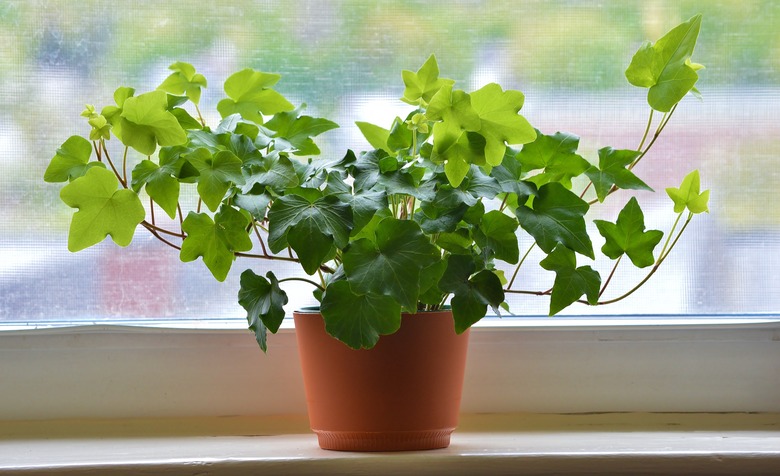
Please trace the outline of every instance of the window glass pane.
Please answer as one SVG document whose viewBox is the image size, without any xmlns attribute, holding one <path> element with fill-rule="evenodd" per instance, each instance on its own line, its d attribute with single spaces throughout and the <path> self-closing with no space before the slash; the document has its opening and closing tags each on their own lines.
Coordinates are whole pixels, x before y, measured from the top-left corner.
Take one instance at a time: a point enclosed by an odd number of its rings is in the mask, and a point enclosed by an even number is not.
<svg viewBox="0 0 780 476">
<path fill-rule="evenodd" d="M 593 309 L 574 305 L 567 313 L 649 314 L 768 313 L 780 309 L 780 222 L 777 162 L 780 155 L 779 3 L 771 1 L 664 1 L 626 2 L 429 0 L 361 1 L 131 1 L 0 1 L 0 321 L 94 320 L 140 318 L 240 318 L 245 314 L 236 301 L 239 273 L 248 267 L 263 271 L 268 262 L 237 261 L 225 283 L 215 282 L 201 262 L 179 263 L 177 253 L 140 230 L 129 248 L 120 251 L 109 241 L 74 255 L 67 251 L 67 229 L 72 210 L 58 200 L 59 186 L 42 183 L 43 172 L 56 149 L 72 134 L 85 134 L 90 129 L 79 115 L 86 102 L 100 108 L 113 103 L 112 93 L 119 84 L 149 92 L 168 75 L 167 66 L 177 60 L 190 62 L 210 80 L 201 102 L 207 112 L 223 97 L 222 82 L 230 73 L 246 67 L 283 74 L 278 89 L 296 103 L 307 103 L 310 115 L 334 118 L 342 127 L 318 140 L 325 156 L 341 156 L 346 148 L 368 148 L 353 122 L 360 119 L 387 127 L 394 116 L 409 112 L 397 99 L 403 92 L 400 69 L 415 69 L 432 53 L 436 53 L 443 75 L 455 79 L 459 87 L 472 90 L 494 80 L 526 94 L 523 116 L 544 133 L 567 131 L 582 136 L 579 152 L 593 163 L 600 147 L 637 148 L 648 117 L 644 91 L 628 85 L 622 73 L 642 40 L 654 40 L 671 27 L 700 11 L 705 17 L 694 60 L 705 65 L 698 85 L 704 101 L 686 97 L 659 141 L 636 171 L 658 194 L 637 193 L 649 228 L 668 231 L 675 217 L 663 188 L 678 185 L 688 170 L 700 169 L 705 188 L 711 188 L 710 215 L 697 217 L 661 270 L 635 296 L 615 305 Z M 517 275 L 524 289 L 545 290 L 553 276 L 531 265 Z M 518 296 L 510 299 L 511 310 L 519 314 L 546 314 L 548 299 Z M 641 280 L 647 271 L 632 272 L 624 265 L 606 293 L 619 294 Z M 291 286 L 291 307 L 312 303 L 310 288 Z M 614 220 L 619 210 L 608 204 L 590 215 Z M 299 273 L 296 268 L 273 262 L 273 269 L 281 276 Z M 611 262 L 595 265 L 604 277 L 609 274 Z M 205 118 L 212 126 L 220 119 L 209 111 Z M 594 228 L 594 247 L 604 243 Z"/>
</svg>

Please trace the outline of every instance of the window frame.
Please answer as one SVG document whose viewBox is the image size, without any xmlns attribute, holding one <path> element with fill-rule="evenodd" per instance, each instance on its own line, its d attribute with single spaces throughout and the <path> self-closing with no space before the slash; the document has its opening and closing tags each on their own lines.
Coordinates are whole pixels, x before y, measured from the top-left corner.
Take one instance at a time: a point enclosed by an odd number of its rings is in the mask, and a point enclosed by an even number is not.
<svg viewBox="0 0 780 476">
<path fill-rule="evenodd" d="M 575 321 L 571 319 L 484 321 L 472 329 L 461 413 L 717 412 L 780 412 L 780 317 L 764 316 L 757 318 L 680 319 L 673 322 L 650 319 L 628 319 L 608 325 L 596 319 Z M 236 320 L 232 323 L 199 321 L 194 323 L 173 322 L 139 325 L 96 324 L 76 326 L 7 326 L 0 334 L 0 379 L 4 383 L 0 398 L 0 420 L 22 420 L 92 418 L 132 418 L 300 415 L 307 413 L 293 328 L 287 322 L 279 332 L 270 338 L 268 355 L 262 355 L 253 338 Z"/>
</svg>

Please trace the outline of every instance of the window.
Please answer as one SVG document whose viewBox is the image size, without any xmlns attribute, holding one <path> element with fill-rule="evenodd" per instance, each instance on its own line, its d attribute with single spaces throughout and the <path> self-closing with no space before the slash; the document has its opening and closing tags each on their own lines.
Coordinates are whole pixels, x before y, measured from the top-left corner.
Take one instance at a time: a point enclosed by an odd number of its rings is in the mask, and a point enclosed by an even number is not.
<svg viewBox="0 0 780 476">
<path fill-rule="evenodd" d="M 595 6 L 579 2 L 361 1 L 297 2 L 154 2 L 139 0 L 118 8 L 102 2 L 5 2 L 0 5 L 0 34 L 6 46 L 0 51 L 0 222 L 0 322 L 99 321 L 116 319 L 243 318 L 243 311 L 236 303 L 238 273 L 254 263 L 237 262 L 226 283 L 216 283 L 199 263 L 180 264 L 176 254 L 140 231 L 130 247 L 118 254 L 109 241 L 74 256 L 65 249 L 70 210 L 58 201 L 56 187 L 43 184 L 41 176 L 52 154 L 69 135 L 87 130 L 79 115 L 85 103 L 110 104 L 114 87 L 119 83 L 150 91 L 167 75 L 167 66 L 178 59 L 191 62 L 211 80 L 203 101 L 211 105 L 223 97 L 221 83 L 229 73 L 245 66 L 283 74 L 279 89 L 297 102 L 306 102 L 312 114 L 338 118 L 342 128 L 326 134 L 321 142 L 325 156 L 365 146 L 353 121 L 362 120 L 385 125 L 399 112 L 400 69 L 415 69 L 431 53 L 437 53 L 443 73 L 467 88 L 498 80 L 527 94 L 523 114 L 541 131 L 553 134 L 558 128 L 582 136 L 579 152 L 592 162 L 599 147 L 635 148 L 647 118 L 643 92 L 627 84 L 622 73 L 637 46 L 697 12 L 704 13 L 704 24 L 695 58 L 707 66 L 699 85 L 705 100 L 686 98 L 660 143 L 638 173 L 660 194 L 641 196 L 649 227 L 669 231 L 671 215 L 663 187 L 677 185 L 686 171 L 699 167 L 706 187 L 712 189 L 711 214 L 696 221 L 664 267 L 640 293 L 617 305 L 593 310 L 575 305 L 569 313 L 721 315 L 774 313 L 779 309 L 780 280 L 770 279 L 780 263 L 780 213 L 774 208 L 778 193 L 772 170 L 780 150 L 777 134 L 778 81 L 776 59 L 780 43 L 773 27 L 780 9 L 774 2 L 609 2 Z M 546 314 L 546 299 L 518 298 L 509 304 L 520 315 Z M 293 306 L 312 301 L 304 286 L 290 290 Z M 622 275 L 620 282 L 630 286 L 639 276 Z"/>
<path fill-rule="evenodd" d="M 237 276 L 247 263 L 238 262 L 226 283 L 216 283 L 199 262 L 182 264 L 173 252 L 141 232 L 121 254 L 110 241 L 75 255 L 65 249 L 70 210 L 58 201 L 57 188 L 42 183 L 43 172 L 54 152 L 69 135 L 86 131 L 79 117 L 85 103 L 108 104 L 118 83 L 149 91 L 165 78 L 167 65 L 179 60 L 191 62 L 211 80 L 203 101 L 213 103 L 221 98 L 221 80 L 243 66 L 284 74 L 279 89 L 297 102 L 307 102 L 312 114 L 338 118 L 342 128 L 325 135 L 323 154 L 341 154 L 346 147 L 363 147 L 354 120 L 385 124 L 396 112 L 401 69 L 414 69 L 435 52 L 444 73 L 466 88 L 496 80 L 527 94 L 523 114 L 546 134 L 559 128 L 584 137 L 579 150 L 591 161 L 600 146 L 635 147 L 646 120 L 643 92 L 626 84 L 622 73 L 641 40 L 658 38 L 669 27 L 701 11 L 705 21 L 695 58 L 706 66 L 699 84 L 705 100 L 686 99 L 641 174 L 659 192 L 655 198 L 641 197 L 649 226 L 667 231 L 671 214 L 662 187 L 677 185 L 686 171 L 698 167 L 707 187 L 713 190 L 710 215 L 696 221 L 672 256 L 647 287 L 622 304 L 596 310 L 616 316 L 659 315 L 663 317 L 764 315 L 770 322 L 779 308 L 780 221 L 775 165 L 780 154 L 777 20 L 780 4 L 770 1 L 684 1 L 622 2 L 429 0 L 361 1 L 128 1 L 0 1 L 0 250 L 0 324 L 86 323 L 82 328 L 0 333 L 0 382 L 15 382 L 0 392 L 0 419 L 108 416 L 213 415 L 301 412 L 304 400 L 291 335 L 286 329 L 272 340 L 269 356 L 262 356 L 245 330 L 244 311 L 236 304 Z M 780 411 L 777 324 L 739 325 L 733 321 L 670 329 L 653 325 L 555 328 L 555 320 L 527 321 L 520 332 L 486 323 L 475 335 L 463 411 Z M 546 314 L 545 299 L 521 299 L 511 306 L 520 315 Z M 129 320 L 145 325 L 131 330 L 101 324 Z M 308 298 L 308 288 L 291 291 L 293 306 Z M 181 319 L 183 330 L 167 319 Z"/>
</svg>

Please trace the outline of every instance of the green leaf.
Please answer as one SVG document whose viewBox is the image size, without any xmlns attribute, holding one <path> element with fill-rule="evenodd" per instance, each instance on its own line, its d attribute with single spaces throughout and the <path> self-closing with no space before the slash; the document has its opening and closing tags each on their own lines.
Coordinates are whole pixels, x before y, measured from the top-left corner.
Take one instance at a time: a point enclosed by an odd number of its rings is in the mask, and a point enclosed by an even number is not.
<svg viewBox="0 0 780 476">
<path fill-rule="evenodd" d="M 481 225 L 474 230 L 474 238 L 477 245 L 484 250 L 489 250 L 496 258 L 515 265 L 519 259 L 519 251 L 516 233 L 518 222 L 514 219 L 497 210 L 493 210 L 486 213 L 482 218 Z"/>
<path fill-rule="evenodd" d="M 70 207 L 79 209 L 73 216 L 70 226 L 68 242 L 68 249 L 73 252 L 79 251 L 102 241 L 109 234 L 115 243 L 121 246 L 129 246 L 137 226 L 145 217 L 145 211 L 137 194 L 133 190 L 117 189 L 118 181 L 114 173 L 104 168 L 92 167 L 83 176 L 75 179 L 62 189 L 60 195 L 62 201 Z"/>
<path fill-rule="evenodd" d="M 388 296 L 369 294 L 355 294 L 347 281 L 341 280 L 332 283 L 327 287 L 322 299 L 320 310 L 325 322 L 326 331 L 332 336 L 354 349 L 369 349 L 375 346 L 380 336 L 395 333 L 401 326 L 401 309 L 398 303 Z"/>
<path fill-rule="evenodd" d="M 603 202 L 613 186 L 622 189 L 629 189 L 653 191 L 650 187 L 641 180 L 627 168 L 641 153 L 634 150 L 617 150 L 610 147 L 606 147 L 598 150 L 599 158 L 599 167 L 591 166 L 585 173 L 593 184 L 599 201 Z"/>
<path fill-rule="evenodd" d="M 231 75 L 225 82 L 224 89 L 228 97 L 220 101 L 217 105 L 217 109 L 223 118 L 238 113 L 245 119 L 260 124 L 264 123 L 262 114 L 271 115 L 281 112 L 294 110 L 294 106 L 279 93 L 271 88 L 281 77 L 276 74 L 262 73 L 248 68 Z"/>
<path fill-rule="evenodd" d="M 162 146 L 171 146 L 183 144 L 188 140 L 186 133 L 179 123 L 176 117 L 167 109 L 168 105 L 166 92 L 161 91 L 155 91 L 127 98 L 123 103 L 121 116 L 121 140 L 126 146 L 134 148 L 139 152 L 148 156 L 153 154 L 158 144 Z"/>
<path fill-rule="evenodd" d="M 243 188 L 246 193 L 257 184 L 263 185 L 280 192 L 300 185 L 300 180 L 292 162 L 287 156 L 273 152 L 260 160 L 253 160 L 250 166 L 244 169 L 245 177 L 245 184 Z"/>
<path fill-rule="evenodd" d="M 241 171 L 242 161 L 230 151 L 222 150 L 213 155 L 207 148 L 199 148 L 187 155 L 187 159 L 199 172 L 197 191 L 203 201 L 211 211 L 216 211 L 232 184 L 241 184 L 245 181 Z"/>
<path fill-rule="evenodd" d="M 268 243 L 272 252 L 277 253 L 289 245 L 298 255 L 305 271 L 312 275 L 329 255 L 334 245 L 343 249 L 347 244 L 353 225 L 352 212 L 348 204 L 343 203 L 335 195 L 328 195 L 313 199 L 298 195 L 290 194 L 281 197 L 274 201 L 268 214 L 269 222 L 269 232 Z"/>
<path fill-rule="evenodd" d="M 675 213 L 681 213 L 687 208 L 691 213 L 696 214 L 704 212 L 709 212 L 708 207 L 708 203 L 710 192 L 706 190 L 700 193 L 700 178 L 698 170 L 694 170 L 687 175 L 679 188 L 668 188 L 665 190 L 674 203 L 674 209 Z"/>
<path fill-rule="evenodd" d="M 44 174 L 44 181 L 49 182 L 60 182 L 71 181 L 82 176 L 92 167 L 100 167 L 105 168 L 104 163 L 95 161 L 91 162 L 89 161 L 92 151 L 92 146 L 89 141 L 80 136 L 74 135 L 67 139 L 57 151 L 56 154 L 52 159 Z"/>
<path fill-rule="evenodd" d="M 555 315 L 579 299 L 582 295 L 586 295 L 588 302 L 595 305 L 598 301 L 601 279 L 598 273 L 589 266 L 576 267 L 576 257 L 573 251 L 564 246 L 557 246 L 540 264 L 543 268 L 555 272 L 556 276 L 552 290 L 549 315 Z"/>
<path fill-rule="evenodd" d="M 379 126 L 370 123 L 357 121 L 355 123 L 363 135 L 371 146 L 376 149 L 382 149 L 388 153 L 392 153 L 387 144 L 390 133 L 390 131 Z"/>
<path fill-rule="evenodd" d="M 445 292 L 453 293 L 451 304 L 456 332 L 462 333 L 486 315 L 488 305 L 492 307 L 498 315 L 498 308 L 504 300 L 504 294 L 501 282 L 498 276 L 490 270 L 481 270 L 475 273 L 477 268 L 473 256 L 457 255 L 450 255 L 447 259 L 447 267 L 439 283 L 439 288 Z"/>
<path fill-rule="evenodd" d="M 524 175 L 522 172 L 521 165 L 515 154 L 507 153 L 504 158 L 501 165 L 494 167 L 489 174 L 497 180 L 502 191 L 508 193 L 514 194 L 518 196 L 518 202 L 525 203 L 529 197 L 536 194 L 537 188 L 534 183 L 522 180 Z"/>
<path fill-rule="evenodd" d="M 481 125 L 478 133 L 486 139 L 485 152 L 485 159 L 488 165 L 496 166 L 501 164 L 505 154 L 507 144 L 523 144 L 531 142 L 536 138 L 536 132 L 524 117 L 519 114 L 524 102 L 524 96 L 520 91 L 512 90 L 503 91 L 499 84 L 491 83 L 471 94 L 471 104 L 480 117 Z"/>
<path fill-rule="evenodd" d="M 207 79 L 201 74 L 197 73 L 194 67 L 190 64 L 183 62 L 176 62 L 169 66 L 169 70 L 175 71 L 168 76 L 158 88 L 160 90 L 176 95 L 180 95 L 185 94 L 194 104 L 198 104 L 201 96 L 201 88 L 207 87 Z"/>
<path fill-rule="evenodd" d="M 541 249 L 549 254 L 554 248 L 561 244 L 587 257 L 594 258 L 592 244 L 587 232 L 584 217 L 589 208 L 586 202 L 557 182 L 551 182 L 539 188 L 538 193 L 533 202 L 533 209 L 525 205 L 519 206 L 515 212 L 520 222 L 520 226 L 533 236 Z"/>
<path fill-rule="evenodd" d="M 663 237 L 663 232 L 656 230 L 645 231 L 644 215 L 635 197 L 632 197 L 619 214 L 615 224 L 602 220 L 593 220 L 601 235 L 607 240 L 601 251 L 611 259 L 616 259 L 625 253 L 629 256 L 633 264 L 639 268 L 647 267 L 654 263 L 653 250 Z"/>
<path fill-rule="evenodd" d="M 319 155 L 320 151 L 311 138 L 325 132 L 340 127 L 335 123 L 326 119 L 300 115 L 301 111 L 305 108 L 305 103 L 296 110 L 276 113 L 264 126 L 276 133 L 272 136 L 274 140 L 274 149 L 278 151 L 290 151 L 297 155 Z"/>
<path fill-rule="evenodd" d="M 267 279 L 256 274 L 252 270 L 248 269 L 241 274 L 240 281 L 240 290 L 238 294 L 238 302 L 247 312 L 248 328 L 252 330 L 259 345 L 263 352 L 267 352 L 267 329 L 276 334 L 285 316 L 283 306 L 288 303 L 288 298 L 285 292 L 279 287 L 279 283 L 275 275 L 270 271 L 266 273 Z"/>
<path fill-rule="evenodd" d="M 216 213 L 213 220 L 207 214 L 190 212 L 182 224 L 182 229 L 187 235 L 182 244 L 179 258 L 184 262 L 190 262 L 202 257 L 204 263 L 218 281 L 225 280 L 235 258 L 234 252 L 249 251 L 252 247 L 252 243 L 245 228 L 250 224 L 245 215 L 231 207 L 224 207 Z"/>
<path fill-rule="evenodd" d="M 470 96 L 462 90 L 453 90 L 452 85 L 446 85 L 441 87 L 437 93 L 433 96 L 426 112 L 428 119 L 435 121 L 442 121 L 433 127 L 443 127 L 455 132 L 456 138 L 461 130 L 473 131 L 478 131 L 481 126 L 481 121 L 479 116 L 472 106 Z"/>
<path fill-rule="evenodd" d="M 402 76 L 405 86 L 404 94 L 401 100 L 409 104 L 416 105 L 423 105 L 428 104 L 441 87 L 453 85 L 455 80 L 439 78 L 439 68 L 435 56 L 431 55 L 416 73 L 406 70 L 402 70 Z"/>
<path fill-rule="evenodd" d="M 368 293 L 389 296 L 396 300 L 405 309 L 413 313 L 417 308 L 421 271 L 440 258 L 440 254 L 423 233 L 415 221 L 387 218 L 378 223 L 374 241 L 364 238 L 354 241 L 345 251 L 343 255 L 344 271 L 353 290 L 358 293 L 364 294 Z"/>
<path fill-rule="evenodd" d="M 235 195 L 234 200 L 235 205 L 249 212 L 257 221 L 262 222 L 265 218 L 267 208 L 273 198 L 267 193 L 242 193 Z"/>
<path fill-rule="evenodd" d="M 468 175 L 472 164 L 481 165 L 485 165 L 485 148 L 486 144 L 485 139 L 482 135 L 474 132 L 462 132 L 456 141 L 452 142 L 448 140 L 440 140 L 436 137 L 437 129 L 434 125 L 434 154 L 431 159 L 437 163 L 444 162 L 444 170 L 450 184 L 454 187 L 459 187 L 464 179 Z M 445 145 L 447 149 L 442 149 Z"/>
<path fill-rule="evenodd" d="M 538 186 L 551 182 L 559 182 L 570 190 L 572 186 L 572 178 L 580 175 L 588 169 L 590 165 L 587 160 L 575 153 L 579 144 L 579 137 L 570 133 L 557 132 L 552 135 L 545 135 L 538 131 L 534 141 L 523 146 L 522 150 L 517 154 L 517 159 L 521 164 L 523 175 L 531 171 L 542 169 L 540 173 L 528 179 Z"/>
<path fill-rule="evenodd" d="M 149 160 L 143 160 L 132 170 L 132 188 L 137 192 L 145 185 L 146 191 L 153 200 L 160 205 L 170 218 L 174 218 L 176 214 L 180 189 L 179 182 L 175 176 L 176 172 L 172 166 L 168 165 L 160 166 Z"/>
<path fill-rule="evenodd" d="M 693 53 L 700 28 L 702 15 L 698 14 L 674 28 L 661 38 L 654 45 L 648 42 L 644 43 L 636 53 L 625 73 L 629 82 L 637 87 L 649 88 L 648 95 L 648 103 L 653 109 L 663 112 L 667 112 L 689 92 L 693 89 L 698 79 L 697 69 L 701 69 L 701 65 L 692 64 L 690 58 Z"/>
</svg>

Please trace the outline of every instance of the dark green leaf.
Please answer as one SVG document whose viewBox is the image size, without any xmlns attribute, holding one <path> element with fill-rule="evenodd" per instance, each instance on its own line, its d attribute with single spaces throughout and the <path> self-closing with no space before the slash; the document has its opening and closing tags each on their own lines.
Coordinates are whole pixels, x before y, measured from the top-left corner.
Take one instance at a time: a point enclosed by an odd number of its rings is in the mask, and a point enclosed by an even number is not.
<svg viewBox="0 0 780 476">
<path fill-rule="evenodd" d="M 599 274 L 589 266 L 576 267 L 576 257 L 575 252 L 563 246 L 557 246 L 540 264 L 543 268 L 555 272 L 556 276 L 552 290 L 549 315 L 554 315 L 578 300 L 582 295 L 586 295 L 589 304 L 596 304 L 598 300 L 601 281 Z"/>
<path fill-rule="evenodd" d="M 378 223 L 374 241 L 364 238 L 353 241 L 343 254 L 344 271 L 353 290 L 358 293 L 374 293 L 389 296 L 401 304 L 403 308 L 411 312 L 416 311 L 419 292 L 421 271 L 440 258 L 440 254 L 423 233 L 418 224 L 413 221 L 387 218 Z"/>
<path fill-rule="evenodd" d="M 252 189 L 257 184 L 265 186 L 280 192 L 296 186 L 300 185 L 300 180 L 292 162 L 287 156 L 273 152 L 259 160 L 253 160 L 249 167 L 244 167 L 245 183 L 243 190 L 245 193 Z"/>
<path fill-rule="evenodd" d="M 277 253 L 289 245 L 299 254 L 303 253 L 306 259 L 305 268 L 310 274 L 315 272 L 320 263 L 315 262 L 326 256 L 333 245 L 343 249 L 347 244 L 353 224 L 352 212 L 348 204 L 343 203 L 335 195 L 328 195 L 313 199 L 299 195 L 290 194 L 281 197 L 274 201 L 268 214 L 269 222 L 269 246 L 272 252 Z"/>
<path fill-rule="evenodd" d="M 387 296 L 370 294 L 355 294 L 347 281 L 339 280 L 328 285 L 322 299 L 320 310 L 325 322 L 326 331 L 332 336 L 354 349 L 368 349 L 374 347 L 379 339 L 380 335 L 392 334 L 400 328 L 401 320 L 401 308 L 395 300 Z"/>
<path fill-rule="evenodd" d="M 199 173 L 197 190 L 199 195 L 210 210 L 215 211 L 220 205 L 227 192 L 233 184 L 242 184 L 244 180 L 241 169 L 242 161 L 231 152 L 226 150 L 222 150 L 213 155 L 206 148 L 199 148 L 187 156 L 187 160 L 197 169 Z"/>
<path fill-rule="evenodd" d="M 482 219 L 481 226 L 475 229 L 474 238 L 477 245 L 484 250 L 489 250 L 495 258 L 513 264 L 517 263 L 519 258 L 519 252 L 516 231 L 519 223 L 514 219 L 497 210 L 493 210 L 485 214 Z"/>
<path fill-rule="evenodd" d="M 279 286 L 279 282 L 273 273 L 269 271 L 266 275 L 268 279 L 256 274 L 251 270 L 247 269 L 240 276 L 240 290 L 238 294 L 238 302 L 247 312 L 248 328 L 252 330 L 259 345 L 263 351 L 267 352 L 267 329 L 276 334 L 285 314 L 283 307 L 288 301 L 287 295 Z"/>
<path fill-rule="evenodd" d="M 611 259 L 616 259 L 625 253 L 628 255 L 634 265 L 641 268 L 654 264 L 653 250 L 663 236 L 663 232 L 656 230 L 645 231 L 644 215 L 635 197 L 632 197 L 619 214 L 618 218 L 615 224 L 602 220 L 593 220 L 602 236 L 607 240 L 601 251 Z"/>
<path fill-rule="evenodd" d="M 504 300 L 504 293 L 500 280 L 496 274 L 489 270 L 484 269 L 475 273 L 477 266 L 472 256 L 458 255 L 450 255 L 447 259 L 447 267 L 439 283 L 439 288 L 445 292 L 454 293 L 451 302 L 456 332 L 461 333 L 485 316 L 489 305 L 498 313 L 498 307 Z"/>
<path fill-rule="evenodd" d="M 539 188 L 538 193 L 533 202 L 533 209 L 525 205 L 519 206 L 515 212 L 519 219 L 521 227 L 534 237 L 541 249 L 549 254 L 559 243 L 590 258 L 594 258 L 592 244 L 587 232 L 584 217 L 589 208 L 586 202 L 557 182 L 551 182 Z"/>
<path fill-rule="evenodd" d="M 593 183 L 599 201 L 603 202 L 613 185 L 621 189 L 638 189 L 652 191 L 652 189 L 629 170 L 626 167 L 632 163 L 641 154 L 637 151 L 633 150 L 616 150 L 610 147 L 606 147 L 599 150 L 599 167 L 592 166 L 585 172 L 588 177 Z"/>
</svg>

